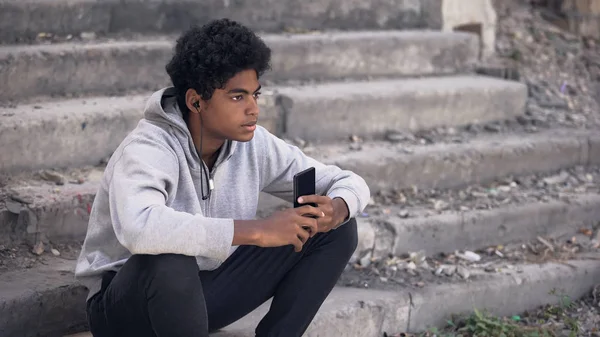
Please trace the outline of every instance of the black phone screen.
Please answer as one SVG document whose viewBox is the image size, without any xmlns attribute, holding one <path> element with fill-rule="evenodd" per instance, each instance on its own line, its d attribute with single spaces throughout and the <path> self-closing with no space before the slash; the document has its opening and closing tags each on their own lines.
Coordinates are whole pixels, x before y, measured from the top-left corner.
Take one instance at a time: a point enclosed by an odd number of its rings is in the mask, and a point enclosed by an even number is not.
<svg viewBox="0 0 600 337">
<path fill-rule="evenodd" d="M 314 195 L 316 187 L 315 184 L 315 168 L 311 167 L 299 173 L 294 176 L 294 208 L 299 207 L 303 205 L 298 203 L 297 200 L 300 196 L 310 195 Z M 317 205 L 313 203 L 305 203 L 312 206 L 317 208 Z"/>
</svg>

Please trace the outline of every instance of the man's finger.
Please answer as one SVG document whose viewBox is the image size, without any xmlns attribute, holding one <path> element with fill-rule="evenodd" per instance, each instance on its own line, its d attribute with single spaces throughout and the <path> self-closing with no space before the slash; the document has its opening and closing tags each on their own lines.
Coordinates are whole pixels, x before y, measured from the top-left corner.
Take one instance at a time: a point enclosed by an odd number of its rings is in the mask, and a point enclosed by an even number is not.
<svg viewBox="0 0 600 337">
<path fill-rule="evenodd" d="M 306 243 L 310 236 L 310 234 L 305 230 L 300 230 L 297 236 L 304 245 Z"/>
<path fill-rule="evenodd" d="M 305 195 L 307 196 L 302 196 L 298 198 L 298 203 L 303 204 L 308 203 L 325 204 L 329 202 L 330 198 L 326 196 L 316 195 Z"/>
<path fill-rule="evenodd" d="M 304 217 L 300 222 L 300 227 L 302 227 L 304 231 L 308 231 L 313 237 L 318 231 L 318 229 L 317 220 L 310 218 Z"/>
<path fill-rule="evenodd" d="M 308 205 L 304 205 L 306 206 L 302 206 L 295 209 L 297 214 L 301 215 L 302 216 L 313 216 L 318 218 L 323 217 L 325 216 L 324 212 L 318 208 Z"/>
<path fill-rule="evenodd" d="M 296 252 L 300 252 L 302 249 L 303 245 L 302 241 L 298 238 L 297 237 L 293 244 Z"/>
</svg>

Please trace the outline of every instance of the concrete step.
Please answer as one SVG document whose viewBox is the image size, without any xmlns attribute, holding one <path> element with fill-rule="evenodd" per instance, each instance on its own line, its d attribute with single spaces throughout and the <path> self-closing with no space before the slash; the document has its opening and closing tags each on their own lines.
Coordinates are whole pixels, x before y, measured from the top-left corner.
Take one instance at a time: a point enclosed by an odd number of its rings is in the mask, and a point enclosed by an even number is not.
<svg viewBox="0 0 600 337">
<path fill-rule="evenodd" d="M 347 139 L 351 134 L 366 138 L 381 137 L 389 130 L 407 129 L 416 130 L 446 125 L 452 126 L 496 120 L 508 119 L 523 113 L 527 94 L 526 86 L 519 83 L 475 76 L 440 77 L 368 81 L 323 84 L 312 86 L 291 86 L 270 88 L 274 93 L 263 97 L 260 121 L 275 134 L 288 137 L 299 137 L 309 141 L 329 142 Z M 0 157 L 5 158 L 0 164 L 0 172 L 12 172 L 52 167 L 69 167 L 81 165 L 94 165 L 114 151 L 120 142 L 135 126 L 143 114 L 144 103 L 148 95 L 120 97 L 105 97 L 54 101 L 4 108 L 0 108 Z"/>
<path fill-rule="evenodd" d="M 282 87 L 277 89 L 278 94 L 282 96 L 281 104 L 286 120 L 284 134 L 289 137 L 298 137 L 310 141 L 333 141 L 348 138 L 350 134 L 362 137 L 381 136 L 389 130 L 420 130 L 443 126 L 455 126 L 507 119 L 523 114 L 527 97 L 527 87 L 521 83 L 476 76 L 451 76 L 407 79 L 397 79 L 363 82 L 331 83 L 293 87 Z"/>
<path fill-rule="evenodd" d="M 598 165 L 600 161 L 600 137 L 596 131 L 583 131 L 557 129 L 533 134 L 510 133 L 502 134 L 481 134 L 461 143 L 442 142 L 425 145 L 418 145 L 380 141 L 374 141 L 356 144 L 336 144 L 324 147 L 305 148 L 305 152 L 318 158 L 324 162 L 334 163 L 343 168 L 358 172 L 368 183 L 372 191 L 408 188 L 454 188 L 470 184 L 487 182 L 499 177 L 511 175 L 524 175 L 539 172 L 550 172 L 578 165 Z"/>
<path fill-rule="evenodd" d="M 552 294 L 554 290 L 560 289 L 564 295 L 574 299 L 589 293 L 596 284 L 600 273 L 600 261 L 568 261 L 573 267 L 555 263 L 517 266 L 524 271 L 519 274 L 511 272 L 461 284 L 433 284 L 417 290 L 399 289 L 395 291 L 370 290 L 340 287 L 334 289 L 309 327 L 304 336 L 308 337 L 331 336 L 366 337 L 380 337 L 384 332 L 389 335 L 404 332 L 418 333 L 433 327 L 442 328 L 453 315 L 473 313 L 473 309 L 486 310 L 497 315 L 508 316 L 534 309 L 543 305 L 559 303 L 560 297 Z M 268 310 L 268 302 L 246 317 L 217 333 L 214 337 L 253 337 L 254 328 Z"/>
<path fill-rule="evenodd" d="M 474 250 L 501 244 L 515 244 L 536 239 L 538 237 L 554 237 L 569 236 L 583 228 L 594 228 L 600 218 L 600 193 L 581 193 L 547 201 L 533 201 L 520 204 L 515 203 L 500 207 L 485 210 L 447 211 L 433 216 L 419 216 L 407 219 L 400 216 L 407 209 L 397 206 L 385 207 L 385 214 L 360 220 L 361 233 L 360 248 L 355 253 L 353 261 L 356 261 L 370 252 L 373 257 L 379 258 L 391 255 L 401 256 L 413 252 L 424 251 L 428 254 L 445 253 L 463 249 Z"/>
<path fill-rule="evenodd" d="M 100 34 L 139 33 L 156 33 L 179 32 L 194 24 L 203 24 L 215 18 L 227 17 L 238 21 L 258 31 L 280 32 L 286 30 L 363 29 L 397 29 L 430 27 L 436 29 L 441 28 L 441 4 L 429 5 L 417 0 L 403 1 L 376 0 L 366 3 L 359 1 L 329 0 L 316 3 L 308 2 L 269 0 L 261 0 L 250 3 L 213 0 L 200 2 L 191 0 L 160 0 L 156 1 L 120 0 L 91 1 L 87 0 L 61 0 L 57 1 L 35 0 L 0 0 L 0 41 L 11 43 L 33 40 L 41 32 L 62 36 L 72 35 L 77 36 L 83 32 L 94 32 Z"/>
<path fill-rule="evenodd" d="M 476 35 L 464 33 L 446 33 L 430 31 L 362 31 L 358 32 L 329 32 L 314 34 L 267 34 L 262 37 L 273 50 L 272 69 L 263 79 L 275 82 L 290 80 L 322 80 L 392 76 L 438 75 L 463 72 L 476 61 L 479 54 L 479 43 Z M 136 40 L 116 40 L 87 43 L 75 42 L 70 43 L 8 46 L 0 47 L 0 86 L 5 88 L 0 94 L 0 100 L 21 100 L 43 95 L 122 94 L 126 92 L 157 89 L 171 84 L 164 67 L 172 56 L 176 35 Z"/>
<path fill-rule="evenodd" d="M 600 277 L 600 260 L 570 260 L 563 264 L 553 263 L 536 264 L 518 266 L 519 273 L 510 270 L 474 280 L 468 283 L 450 284 L 432 284 L 417 290 L 399 288 L 395 291 L 368 290 L 352 288 L 336 287 L 327 299 L 304 336 L 320 336 L 379 337 L 384 333 L 415 332 L 422 331 L 432 326 L 442 326 L 452 314 L 469 313 L 475 308 L 499 315 L 512 315 L 547 304 L 556 304 L 561 298 L 552 293 L 556 290 L 560 290 L 561 295 L 578 298 L 589 292 Z M 85 331 L 85 305 L 86 289 L 74 282 L 70 270 L 74 269 L 73 263 L 49 258 L 44 264 L 30 269 L 4 273 L 0 277 L 0 329 L 5 337 L 58 336 Z M 268 309 L 268 301 L 246 317 L 217 333 L 213 336 L 253 336 L 255 326 Z M 89 336 L 84 333 L 77 336 Z"/>
<path fill-rule="evenodd" d="M 415 146 L 405 146 L 381 142 L 365 143 L 360 151 L 351 151 L 347 145 L 337 145 L 321 146 L 312 150 L 305 149 L 306 153 L 326 163 L 333 163 L 356 172 L 366 179 L 373 193 L 384 190 L 416 187 L 420 189 L 435 188 L 450 188 L 491 181 L 499 177 L 558 171 L 562 169 L 576 166 L 600 165 L 600 137 L 594 132 L 580 132 L 553 130 L 547 133 L 524 135 L 498 135 L 494 137 L 486 135 L 462 144 L 451 143 Z M 0 191 L 0 242 L 33 242 L 43 236 L 53 241 L 82 240 L 86 231 L 89 211 L 102 175 L 102 167 L 64 171 L 67 184 L 60 186 L 29 174 L 15 175 Z M 260 206 L 262 215 L 276 207 L 282 207 L 283 201 L 263 194 Z M 437 220 L 426 225 L 434 227 L 454 220 L 456 226 L 447 228 L 450 232 L 464 224 L 450 215 L 444 215 L 449 221 Z M 561 206 L 550 209 L 545 217 L 550 218 L 554 212 L 560 212 Z M 418 225 L 407 221 L 407 231 Z M 474 219 L 484 218 L 488 215 L 475 214 Z M 502 215 L 497 223 L 502 226 Z M 418 240 L 431 240 L 427 236 Z M 473 237 L 473 242 L 483 238 Z M 483 222 L 474 222 L 474 226 Z"/>
</svg>

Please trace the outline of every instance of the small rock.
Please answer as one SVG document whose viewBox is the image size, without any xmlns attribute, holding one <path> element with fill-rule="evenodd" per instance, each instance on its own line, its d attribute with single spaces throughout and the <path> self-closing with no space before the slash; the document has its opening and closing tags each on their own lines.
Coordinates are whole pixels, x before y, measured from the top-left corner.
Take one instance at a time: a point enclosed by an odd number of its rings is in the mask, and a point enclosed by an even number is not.
<svg viewBox="0 0 600 337">
<path fill-rule="evenodd" d="M 415 140 L 415 136 L 411 134 L 406 132 L 396 131 L 391 131 L 386 134 L 385 138 L 389 141 L 395 143 L 406 141 L 410 141 Z"/>
<path fill-rule="evenodd" d="M 408 218 L 409 216 L 409 212 L 405 210 L 403 210 L 399 212 L 398 215 L 402 218 Z"/>
<path fill-rule="evenodd" d="M 73 180 L 69 180 L 69 183 L 73 184 L 77 184 L 80 185 L 86 182 L 85 178 L 79 177 L 77 179 Z"/>
<path fill-rule="evenodd" d="M 449 205 L 448 203 L 443 200 L 435 200 L 434 203 L 434 209 L 438 211 L 444 210 L 448 209 Z"/>
<path fill-rule="evenodd" d="M 445 266 L 444 269 L 444 274 L 449 277 L 453 276 L 456 269 L 454 266 Z"/>
<path fill-rule="evenodd" d="M 57 249 L 53 248 L 52 247 L 51 251 L 54 256 L 60 256 L 60 253 Z"/>
<path fill-rule="evenodd" d="M 13 200 L 10 198 L 9 198 L 5 201 L 5 205 L 8 211 L 14 214 L 15 214 L 19 215 L 23 209 L 24 207 L 23 203 Z"/>
<path fill-rule="evenodd" d="M 372 253 L 370 250 L 365 256 L 361 258 L 359 262 L 362 267 L 368 267 L 371 263 Z"/>
<path fill-rule="evenodd" d="M 416 264 L 415 263 L 411 261 L 412 262 L 410 262 L 406 265 L 406 269 L 409 270 L 416 270 L 417 268 Z"/>
<path fill-rule="evenodd" d="M 32 252 L 33 254 L 38 255 L 38 256 L 43 254 L 44 250 L 45 250 L 44 245 L 42 241 L 38 241 L 34 247 L 33 246 Z"/>
<path fill-rule="evenodd" d="M 491 272 L 489 273 L 496 272 L 496 268 L 492 266 L 489 266 L 484 269 L 487 272 Z"/>
<path fill-rule="evenodd" d="M 560 174 L 544 178 L 543 181 L 548 185 L 553 185 L 560 184 L 565 182 L 569 179 L 570 175 L 567 172 L 563 171 Z"/>
<path fill-rule="evenodd" d="M 420 288 L 423 288 L 425 286 L 425 282 L 421 281 L 420 281 L 415 284 L 415 285 Z"/>
<path fill-rule="evenodd" d="M 53 182 L 57 185 L 64 185 L 66 180 L 64 176 L 61 174 L 57 172 L 49 170 L 44 170 L 39 173 L 41 178 L 47 181 Z"/>
<path fill-rule="evenodd" d="M 510 192 L 512 188 L 510 187 L 512 186 L 503 185 L 501 186 L 499 186 L 498 189 L 499 191 L 503 192 L 507 193 L 505 192 Z"/>
<path fill-rule="evenodd" d="M 501 131 L 501 127 L 499 125 L 495 124 L 486 124 L 484 127 L 485 130 L 492 132 L 499 132 Z"/>
<path fill-rule="evenodd" d="M 471 262 L 477 262 L 481 260 L 481 256 L 480 255 L 470 251 L 465 251 L 464 254 L 463 254 L 456 252 L 455 255 L 464 260 Z"/>
<path fill-rule="evenodd" d="M 384 282 L 388 282 L 388 278 L 384 277 L 380 277 L 380 281 L 386 283 Z"/>
<path fill-rule="evenodd" d="M 519 117 L 518 115 L 516 119 L 519 124 L 525 126 L 530 125 L 532 123 L 532 119 L 525 116 L 520 115 Z"/>
<path fill-rule="evenodd" d="M 461 276 L 462 278 L 466 280 L 467 279 L 470 277 L 470 272 L 466 267 L 459 265 L 456 270 L 457 274 Z"/>
<path fill-rule="evenodd" d="M 354 151 L 358 151 L 362 150 L 362 144 L 358 143 L 351 143 L 349 146 L 350 150 Z"/>
<path fill-rule="evenodd" d="M 82 32 L 80 35 L 81 38 L 85 40 L 91 40 L 96 39 L 96 35 L 97 36 L 95 32 Z"/>
<path fill-rule="evenodd" d="M 420 251 L 418 252 L 411 252 L 409 255 L 411 262 L 413 262 L 417 265 L 419 265 L 426 261 L 426 254 L 424 251 Z"/>
<path fill-rule="evenodd" d="M 444 273 L 445 269 L 444 266 L 439 266 L 435 271 L 434 273 L 436 276 L 440 276 Z"/>
<path fill-rule="evenodd" d="M 25 204 L 32 204 L 34 201 L 33 197 L 24 194 L 14 190 L 9 190 L 8 192 L 8 196 L 15 201 L 18 202 Z"/>
</svg>

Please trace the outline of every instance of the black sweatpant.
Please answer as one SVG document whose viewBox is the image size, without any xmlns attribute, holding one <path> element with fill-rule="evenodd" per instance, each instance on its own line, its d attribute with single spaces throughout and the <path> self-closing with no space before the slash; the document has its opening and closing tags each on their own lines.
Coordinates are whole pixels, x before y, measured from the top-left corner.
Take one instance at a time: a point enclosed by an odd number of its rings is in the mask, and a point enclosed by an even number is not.
<svg viewBox="0 0 600 337">
<path fill-rule="evenodd" d="M 194 257 L 170 254 L 158 255 L 133 255 L 117 273 L 105 273 L 103 281 L 102 290 L 88 301 L 87 312 L 92 334 L 96 337 L 164 337 L 203 337 L 238 320 L 272 297 L 274 297 L 269 311 L 255 329 L 256 336 L 302 336 L 323 302 L 333 288 L 357 245 L 357 222 L 353 219 L 344 225 L 327 233 L 319 233 L 307 241 L 301 252 L 296 253 L 292 246 L 265 248 L 253 246 L 240 246 L 218 269 L 211 271 L 199 271 Z"/>
</svg>

